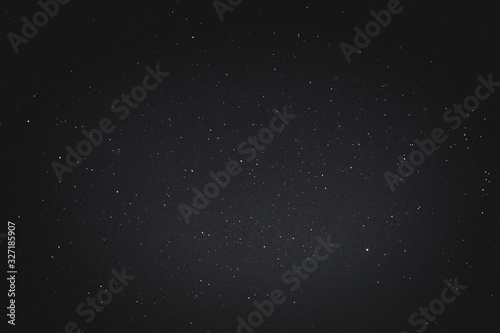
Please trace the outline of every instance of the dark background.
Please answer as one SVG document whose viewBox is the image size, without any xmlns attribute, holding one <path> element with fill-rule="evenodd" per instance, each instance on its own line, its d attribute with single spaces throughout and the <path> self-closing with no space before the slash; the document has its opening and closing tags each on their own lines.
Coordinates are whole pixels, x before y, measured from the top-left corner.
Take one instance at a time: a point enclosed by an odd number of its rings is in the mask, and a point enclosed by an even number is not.
<svg viewBox="0 0 500 333">
<path fill-rule="evenodd" d="M 115 2 L 71 1 L 15 55 L 6 36 L 3 40 L 0 91 L 4 104 L 1 123 L 5 205 L 2 232 L 8 221 L 16 222 L 16 327 L 7 326 L 5 313 L 1 324 L 10 332 L 63 332 L 66 321 L 76 321 L 85 332 L 236 332 L 236 316 L 246 317 L 254 308 L 251 301 L 268 299 L 272 289 L 284 289 L 287 299 L 256 332 L 416 332 L 408 323 L 408 316 L 440 295 L 444 280 L 456 277 L 468 287 L 425 332 L 494 332 L 499 293 L 496 195 L 498 90 L 454 133 L 392 194 L 383 176 L 385 170 L 396 172 L 398 155 L 410 153 L 413 140 L 427 138 L 435 127 L 446 128 L 441 114 L 474 92 L 479 74 L 500 81 L 498 37 L 499 19 L 494 1 L 401 1 L 404 10 L 348 65 L 338 46 L 343 41 L 353 44 L 354 26 L 363 27 L 371 18 L 369 11 L 387 8 L 386 0 L 365 2 L 245 1 L 220 21 L 210 1 Z M 180 202 L 191 204 L 193 187 L 201 188 L 209 180 L 208 172 L 222 170 L 228 160 L 241 158 L 235 150 L 239 143 L 269 124 L 272 108 L 284 108 L 298 116 L 258 156 L 258 163 L 242 163 L 243 171 L 187 226 L 177 208 Z M 49 164 L 82 139 L 81 130 L 96 128 L 99 120 L 109 116 L 117 128 L 60 184 Z M 342 246 L 292 295 L 281 279 L 282 272 L 312 254 L 316 238 L 329 236 Z M 75 314 L 76 306 L 108 284 L 112 270 L 124 268 L 136 277 L 89 326 Z M 112 101 L 142 82 L 146 67 L 158 64 L 171 74 L 122 122 L 109 110 Z M 2 33 L 20 33 L 22 16 L 30 17 L 40 9 L 34 0 L 4 3 Z"/>
</svg>

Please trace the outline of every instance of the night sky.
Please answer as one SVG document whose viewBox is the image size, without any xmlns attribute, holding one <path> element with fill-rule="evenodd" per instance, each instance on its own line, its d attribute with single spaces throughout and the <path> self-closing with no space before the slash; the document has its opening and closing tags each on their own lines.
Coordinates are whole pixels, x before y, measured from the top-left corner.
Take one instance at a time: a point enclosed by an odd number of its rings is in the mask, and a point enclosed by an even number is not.
<svg viewBox="0 0 500 333">
<path fill-rule="evenodd" d="M 499 22 L 495 2 L 483 0 L 462 2 L 398 1 L 221 1 L 201 1 L 123 2 L 71 1 L 65 4 L 49 1 L 51 14 L 36 33 L 23 27 L 41 8 L 37 1 L 4 2 L 1 90 L 4 103 L 1 124 L 5 199 L 0 232 L 0 246 L 7 255 L 8 220 L 15 225 L 15 325 L 8 324 L 9 284 L 4 282 L 1 332 L 208 332 L 428 333 L 447 332 L 497 332 L 500 289 L 498 248 L 498 196 L 494 183 L 498 168 L 498 113 L 500 109 Z M 366 45 L 354 36 L 381 10 L 397 12 Z M 415 170 L 404 175 L 397 171 L 400 163 Z M 9 277 L 6 256 L 3 276 Z"/>
</svg>

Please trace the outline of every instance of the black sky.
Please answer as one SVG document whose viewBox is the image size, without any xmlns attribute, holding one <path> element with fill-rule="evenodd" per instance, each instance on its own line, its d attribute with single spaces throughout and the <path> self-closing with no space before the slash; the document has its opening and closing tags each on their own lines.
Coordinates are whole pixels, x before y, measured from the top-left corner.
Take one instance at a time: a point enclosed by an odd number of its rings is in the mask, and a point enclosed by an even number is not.
<svg viewBox="0 0 500 333">
<path fill-rule="evenodd" d="M 153 2 L 72 2 L 61 6 L 58 14 L 15 54 L 6 36 L 2 44 L 3 66 L 0 87 L 5 102 L 1 124 L 6 197 L 2 233 L 7 233 L 7 220 L 16 223 L 16 326 L 8 325 L 4 313 L 1 326 L 9 332 L 63 332 L 67 321 L 76 321 L 83 332 L 236 332 L 238 315 L 245 318 L 275 289 L 281 289 L 288 299 L 254 332 L 417 332 L 407 321 L 410 315 L 440 295 L 444 280 L 456 278 L 469 287 L 424 331 L 428 332 L 492 332 L 498 307 L 498 244 L 495 223 L 499 222 L 495 181 L 498 168 L 496 138 L 500 90 L 494 93 L 455 132 L 441 119 L 444 111 L 475 92 L 479 75 L 500 81 L 498 38 L 499 24 L 495 4 L 487 1 L 461 2 L 401 1 L 404 10 L 348 64 L 338 45 L 343 41 L 353 45 L 354 26 L 362 27 L 372 19 L 369 12 L 387 8 L 387 1 L 364 2 L 244 1 L 220 21 L 210 1 L 177 1 Z M 410 153 L 414 140 L 428 138 L 435 127 L 444 128 L 449 138 L 392 193 L 383 175 L 386 170 L 397 173 L 398 155 Z M 242 172 L 187 225 L 178 209 L 179 203 L 192 204 L 194 186 L 200 189 L 211 180 L 208 172 L 224 170 L 228 160 L 241 161 Z M 95 129 L 102 118 L 110 118 L 116 128 L 60 183 L 50 165 L 83 138 L 81 131 Z M 74 312 L 77 305 L 107 286 L 113 270 L 124 268 L 135 277 L 89 325 Z M 294 293 L 282 280 L 282 273 L 314 252 L 317 237 L 328 237 L 340 245 Z M 162 71 L 171 73 L 122 121 L 110 108 L 111 102 L 141 83 L 148 67 L 159 65 Z M 273 109 L 284 110 L 297 116 L 249 163 L 236 151 L 239 144 L 269 125 Z M 35 1 L 3 4 L 3 32 L 20 34 L 23 15 L 29 18 L 40 9 Z M 5 283 L 4 306 L 8 303 Z"/>
</svg>

